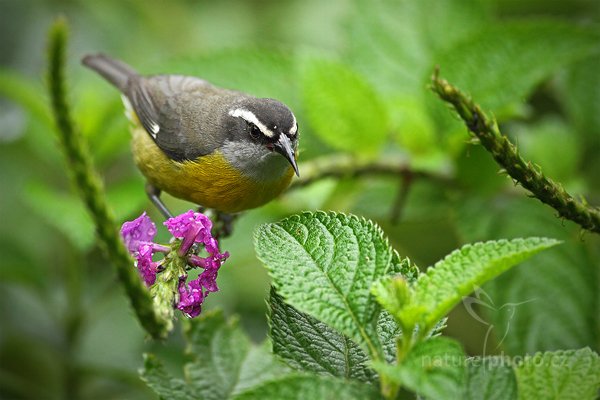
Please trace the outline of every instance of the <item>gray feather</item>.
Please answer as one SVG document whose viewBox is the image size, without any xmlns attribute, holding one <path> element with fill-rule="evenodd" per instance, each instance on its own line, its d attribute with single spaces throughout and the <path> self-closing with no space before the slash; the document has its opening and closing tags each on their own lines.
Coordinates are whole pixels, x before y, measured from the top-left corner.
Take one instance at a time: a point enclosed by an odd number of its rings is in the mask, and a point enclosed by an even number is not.
<svg viewBox="0 0 600 400">
<path fill-rule="evenodd" d="M 122 92 L 125 92 L 130 79 L 138 76 L 137 72 L 132 68 L 123 62 L 111 58 L 103 54 L 98 54 L 94 55 L 86 55 L 82 60 L 83 64 L 93 70 L 94 70 L 115 86 Z"/>
<path fill-rule="evenodd" d="M 229 114 L 232 110 L 241 109 L 250 111 L 270 129 L 278 132 L 289 132 L 295 122 L 294 116 L 286 106 L 274 99 L 258 99 L 240 92 L 217 87 L 199 78 L 177 75 L 163 75 L 141 76 L 127 64 L 104 55 L 103 54 L 85 56 L 82 61 L 84 65 L 94 70 L 119 89 L 127 98 L 142 125 L 157 145 L 167 156 L 176 161 L 193 160 L 223 147 L 225 143 L 240 143 L 241 147 L 250 146 L 257 149 L 256 154 L 247 154 L 248 162 L 269 155 L 271 151 L 265 147 L 265 143 L 256 144 L 250 135 L 250 127 L 247 121 Z M 278 136 L 274 136 L 268 140 L 277 140 Z"/>
</svg>

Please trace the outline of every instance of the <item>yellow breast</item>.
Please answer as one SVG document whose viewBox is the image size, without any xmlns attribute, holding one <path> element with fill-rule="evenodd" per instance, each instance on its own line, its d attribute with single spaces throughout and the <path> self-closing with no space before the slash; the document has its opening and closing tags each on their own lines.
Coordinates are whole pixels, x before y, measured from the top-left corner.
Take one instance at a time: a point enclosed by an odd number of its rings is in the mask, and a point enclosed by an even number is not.
<svg viewBox="0 0 600 400">
<path fill-rule="evenodd" d="M 288 187 L 294 173 L 291 167 L 278 179 L 259 182 L 244 175 L 231 166 L 220 152 L 216 151 L 211 154 L 199 157 L 196 161 L 177 162 L 170 159 L 159 149 L 143 128 L 135 127 L 132 131 L 133 138 L 132 149 L 137 166 L 150 182 L 158 188 L 174 196 L 206 207 L 215 209 L 223 212 L 232 213 L 257 207 L 268 202 L 277 196 Z"/>
</svg>

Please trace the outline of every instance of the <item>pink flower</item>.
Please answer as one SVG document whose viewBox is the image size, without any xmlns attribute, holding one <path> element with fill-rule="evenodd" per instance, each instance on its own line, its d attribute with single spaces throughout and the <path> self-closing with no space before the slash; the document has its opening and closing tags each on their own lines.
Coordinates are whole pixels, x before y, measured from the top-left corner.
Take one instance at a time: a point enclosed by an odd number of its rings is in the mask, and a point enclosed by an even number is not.
<svg viewBox="0 0 600 400">
<path fill-rule="evenodd" d="M 147 286 L 151 286 L 155 283 L 157 271 L 158 263 L 152 260 L 153 253 L 153 248 L 152 244 L 145 243 L 140 245 L 137 255 L 137 267 L 139 272 Z"/>
<path fill-rule="evenodd" d="M 145 211 L 139 217 L 132 221 L 128 221 L 123 224 L 120 232 L 126 246 L 130 253 L 136 252 L 140 243 L 145 243 L 152 242 L 156 233 L 156 226 L 148 216 Z"/>
<path fill-rule="evenodd" d="M 189 318 L 193 318 L 199 315 L 201 311 L 201 305 L 206 295 L 203 293 L 202 288 L 198 279 L 190 281 L 188 286 L 186 283 L 187 276 L 181 276 L 179 279 L 178 291 L 180 295 L 179 301 L 176 307 L 180 310 Z"/>
<path fill-rule="evenodd" d="M 212 222 L 203 214 L 191 210 L 185 213 L 167 220 L 164 224 L 174 237 L 183 238 L 178 254 L 182 256 L 188 253 L 194 243 L 203 244 L 209 256 L 203 258 L 193 254 L 188 257 L 188 262 L 193 265 L 204 269 L 197 279 L 189 282 L 189 289 L 185 285 L 185 280 L 179 284 L 180 301 L 176 307 L 192 318 L 194 313 L 188 310 L 199 310 L 204 298 L 211 292 L 219 291 L 216 281 L 220 266 L 229 256 L 228 252 L 220 253 L 217 240 L 211 235 Z"/>
<path fill-rule="evenodd" d="M 136 259 L 136 265 L 140 274 L 147 286 L 151 286 L 155 282 L 158 263 L 154 262 L 152 258 L 154 253 L 159 248 L 152 242 L 156 233 L 156 226 L 144 212 L 135 220 L 126 222 L 123 224 L 120 232 L 126 247 L 129 251 Z"/>
<path fill-rule="evenodd" d="M 203 269 L 198 278 L 186 283 L 187 273 L 178 277 L 177 290 L 179 297 L 176 307 L 182 311 L 188 317 L 192 318 L 200 314 L 202 302 L 208 294 L 219 290 L 216 281 L 220 267 L 229 256 L 228 252 L 220 253 L 217 240 L 211 235 L 212 222 L 203 214 L 191 210 L 178 216 L 169 219 L 163 223 L 174 237 L 182 240 L 173 247 L 158 244 L 153 242 L 156 231 L 156 227 L 145 212 L 135 220 L 123 224 L 121 232 L 124 242 L 129 251 L 137 260 L 136 264 L 139 272 L 147 286 L 155 285 L 160 263 L 153 261 L 153 256 L 156 252 L 169 253 L 176 247 L 178 257 L 185 258 L 188 268 L 199 267 Z M 209 255 L 206 257 L 200 257 L 191 250 L 196 250 L 195 244 L 203 245 Z"/>
</svg>

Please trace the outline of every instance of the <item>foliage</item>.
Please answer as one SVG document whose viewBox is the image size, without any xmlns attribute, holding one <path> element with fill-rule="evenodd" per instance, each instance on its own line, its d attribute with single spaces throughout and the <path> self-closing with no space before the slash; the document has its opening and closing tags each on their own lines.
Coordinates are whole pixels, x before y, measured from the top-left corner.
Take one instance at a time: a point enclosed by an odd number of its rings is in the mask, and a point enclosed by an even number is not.
<svg viewBox="0 0 600 400">
<path fill-rule="evenodd" d="M 600 240 L 515 188 L 489 155 L 471 139 L 461 120 L 426 88 L 435 69 L 481 106 L 523 157 L 578 200 L 585 197 L 591 207 L 600 204 L 599 34 L 600 8 L 595 0 L 560 2 L 489 0 L 379 0 L 174 2 L 167 9 L 148 2 L 41 1 L 0 3 L 0 73 L 0 153 L 2 264 L 0 271 L 0 397 L 28 399 L 89 398 L 176 398 L 363 398 L 389 396 L 401 385 L 397 398 L 412 398 L 415 391 L 426 398 L 502 399 L 548 397 L 593 399 L 598 388 Z M 73 171 L 63 163 L 41 77 L 45 25 L 58 13 L 66 14 L 75 40 L 66 56 L 70 111 L 102 181 L 107 202 L 118 221 L 129 220 L 146 208 L 154 218 L 128 148 L 127 124 L 117 92 L 79 66 L 80 56 L 100 50 L 128 62 L 144 73 L 181 73 L 197 75 L 219 85 L 285 101 L 294 110 L 300 126 L 300 180 L 281 199 L 237 219 L 233 236 L 222 241 L 232 256 L 219 276 L 220 294 L 207 300 L 201 321 L 186 323 L 183 339 L 177 331 L 161 344 L 146 339 L 107 261 L 98 250 L 93 222 L 67 176 Z M 554 243 L 532 237 L 556 238 L 562 242 L 507 270 L 516 258 Z M 451 274 L 463 252 L 469 259 L 470 280 Z M 304 249 L 291 226 L 314 232 Z M 240 323 L 209 310 L 217 306 L 240 316 Z M 167 196 L 166 201 L 173 210 L 188 210 L 190 206 Z M 414 265 L 436 265 L 437 260 L 447 260 L 420 274 Z M 403 335 L 401 324 L 426 328 Z M 259 223 L 257 249 L 255 255 L 251 233 Z M 146 352 L 142 383 L 136 374 Z M 301 213 L 319 208 L 337 213 Z M 373 269 L 366 277 L 359 265 Z M 331 233 L 346 224 L 341 236 Z M 472 295 L 470 290 L 492 278 Z"/>
<path fill-rule="evenodd" d="M 597 396 L 600 383 L 600 357 L 588 348 L 573 350 L 539 353 L 524 358 L 516 368 L 516 374 L 518 385 L 521 390 L 518 396 L 523 399 L 564 398 L 592 398 Z"/>
<path fill-rule="evenodd" d="M 465 246 L 432 267 L 415 280 L 416 270 L 407 259 L 402 260 L 389 246 L 380 229 L 368 221 L 341 214 L 320 212 L 295 215 L 275 224 L 262 225 L 256 232 L 255 243 L 257 253 L 271 273 L 273 281 L 270 303 L 270 336 L 274 353 L 291 369 L 275 368 L 282 375 L 275 379 L 269 374 L 263 379 L 257 379 L 240 393 L 235 388 L 239 377 L 246 375 L 244 368 L 255 368 L 256 364 L 244 362 L 249 346 L 249 340 L 222 319 L 210 316 L 197 323 L 192 322 L 188 331 L 189 352 L 199 359 L 185 367 L 187 386 L 192 392 L 183 398 L 248 398 L 331 398 L 341 392 L 345 398 L 376 397 L 375 385 L 379 384 L 383 398 L 395 398 L 401 385 L 430 399 L 453 399 L 467 393 L 476 398 L 480 393 L 468 379 L 480 379 L 480 372 L 469 366 L 468 375 L 463 348 L 455 340 L 443 337 L 428 338 L 427 334 L 460 298 L 474 288 L 539 251 L 557 244 L 554 240 L 537 238 L 490 242 Z M 151 356 L 143 374 L 159 395 L 166 388 L 179 393 L 182 384 L 165 373 Z M 574 379 L 584 379 L 595 372 L 590 368 L 584 371 L 576 370 Z M 534 383 L 520 381 L 519 390 L 526 394 Z M 381 306 L 393 315 L 398 324 L 387 318 Z M 393 286 L 398 279 L 405 283 L 400 291 Z M 388 340 L 395 351 L 387 358 Z M 500 388 L 510 392 L 509 386 Z M 262 354 L 267 359 L 274 355 Z"/>
</svg>

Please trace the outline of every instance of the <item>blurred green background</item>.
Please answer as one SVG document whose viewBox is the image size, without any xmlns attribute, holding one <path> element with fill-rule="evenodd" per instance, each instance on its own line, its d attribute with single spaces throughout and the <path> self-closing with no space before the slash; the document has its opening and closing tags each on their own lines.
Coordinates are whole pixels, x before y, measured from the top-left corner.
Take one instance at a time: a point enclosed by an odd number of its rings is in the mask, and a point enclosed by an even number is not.
<svg viewBox="0 0 600 400">
<path fill-rule="evenodd" d="M 378 222 L 399 252 L 424 268 L 466 242 L 495 238 L 540 235 L 563 239 L 565 244 L 536 257 L 483 288 L 473 309 L 461 307 L 451 314 L 445 334 L 459 338 L 470 354 L 515 353 L 589 346 L 600 351 L 600 239 L 555 216 L 556 212 L 536 201 L 499 172 L 488 153 L 470 142 L 465 127 L 427 88 L 428 79 L 437 64 L 444 76 L 467 92 L 498 118 L 502 130 L 517 143 L 521 152 L 575 195 L 585 195 L 591 204 L 600 204 L 600 1 L 592 0 L 549 1 L 535 0 L 370 1 L 364 0 L 264 0 L 186 1 L 0 0 L 0 399 L 145 399 L 153 396 L 136 375 L 145 350 L 155 352 L 175 366 L 181 361 L 182 339 L 178 331 L 163 344 L 148 341 L 132 313 L 110 265 L 97 245 L 89 219 L 72 186 L 54 134 L 44 82 L 46 30 L 58 13 L 66 16 L 71 27 L 68 76 L 75 119 L 86 137 L 105 182 L 111 204 L 119 220 L 132 219 L 147 209 L 156 221 L 160 217 L 145 198 L 142 178 L 130 158 L 128 126 L 117 91 L 78 63 L 83 54 L 101 51 L 123 60 L 145 73 L 185 73 L 200 76 L 219 85 L 285 101 L 296 113 L 301 130 L 301 172 L 317 160 L 342 154 L 363 162 L 394 159 L 442 180 L 415 177 L 407 188 L 399 177 L 327 179 L 291 192 L 263 208 L 245 213 L 236 223 L 234 235 L 221 243 L 232 254 L 219 276 L 220 292 L 208 298 L 206 308 L 223 307 L 229 315 L 238 314 L 246 330 L 258 341 L 265 337 L 268 277 L 253 254 L 253 228 L 302 210 L 324 209 L 355 213 Z M 178 213 L 191 205 L 167 196 L 167 204 Z"/>
</svg>

